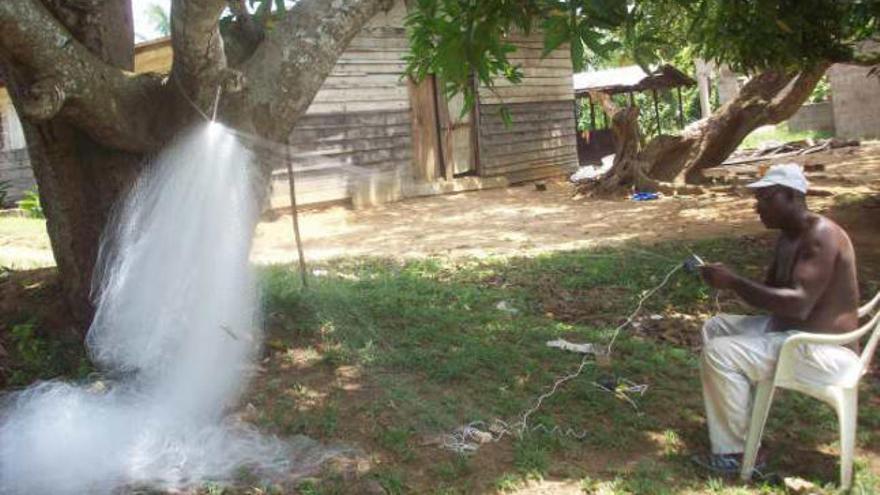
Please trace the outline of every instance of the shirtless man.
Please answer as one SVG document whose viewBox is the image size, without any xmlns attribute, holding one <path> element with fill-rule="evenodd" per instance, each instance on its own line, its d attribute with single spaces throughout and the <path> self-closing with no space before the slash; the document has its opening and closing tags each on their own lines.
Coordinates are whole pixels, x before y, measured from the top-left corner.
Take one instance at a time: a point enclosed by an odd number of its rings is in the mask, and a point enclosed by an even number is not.
<svg viewBox="0 0 880 495">
<path fill-rule="evenodd" d="M 790 332 L 795 330 L 842 333 L 854 330 L 858 324 L 857 310 L 859 299 L 853 246 L 845 231 L 831 220 L 808 210 L 804 201 L 808 183 L 797 164 L 773 165 L 764 177 L 748 186 L 755 190 L 756 208 L 762 222 L 767 228 L 780 230 L 773 261 L 763 284 L 738 275 L 719 262 L 701 267 L 702 278 L 713 288 L 731 290 L 752 306 L 770 314 L 761 316 L 718 315 L 707 321 L 702 331 L 704 345 L 701 360 L 701 377 L 712 452 L 707 458 L 694 458 L 700 464 L 715 471 L 733 474 L 739 472 L 751 411 L 751 384 L 772 376 L 780 348 Z M 797 373 L 802 380 L 821 380 L 821 376 L 837 375 L 858 364 L 858 356 L 849 349 L 840 346 L 804 345 Z"/>
</svg>

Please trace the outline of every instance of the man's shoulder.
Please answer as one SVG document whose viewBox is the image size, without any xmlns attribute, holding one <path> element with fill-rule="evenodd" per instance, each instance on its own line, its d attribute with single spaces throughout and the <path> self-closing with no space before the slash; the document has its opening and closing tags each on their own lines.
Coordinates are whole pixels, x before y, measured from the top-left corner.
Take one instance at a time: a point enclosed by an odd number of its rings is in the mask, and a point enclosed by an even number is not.
<svg viewBox="0 0 880 495">
<path fill-rule="evenodd" d="M 807 235 L 814 237 L 820 237 L 839 236 L 848 237 L 847 233 L 841 226 L 831 219 L 823 215 L 815 214 L 815 221 L 812 223 L 812 227 L 808 230 Z"/>
<path fill-rule="evenodd" d="M 823 215 L 815 214 L 816 219 L 811 228 L 806 234 L 807 240 L 811 243 L 822 245 L 839 249 L 851 244 L 849 237 L 845 230 L 837 223 L 833 220 Z"/>
</svg>

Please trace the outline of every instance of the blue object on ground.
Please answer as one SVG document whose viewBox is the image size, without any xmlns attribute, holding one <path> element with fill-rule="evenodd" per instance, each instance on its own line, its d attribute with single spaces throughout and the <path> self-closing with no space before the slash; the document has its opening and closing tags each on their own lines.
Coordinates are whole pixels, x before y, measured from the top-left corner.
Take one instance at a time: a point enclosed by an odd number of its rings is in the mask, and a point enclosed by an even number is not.
<svg viewBox="0 0 880 495">
<path fill-rule="evenodd" d="M 654 192 L 640 192 L 632 194 L 631 198 L 634 201 L 646 201 L 659 199 L 660 195 Z"/>
</svg>

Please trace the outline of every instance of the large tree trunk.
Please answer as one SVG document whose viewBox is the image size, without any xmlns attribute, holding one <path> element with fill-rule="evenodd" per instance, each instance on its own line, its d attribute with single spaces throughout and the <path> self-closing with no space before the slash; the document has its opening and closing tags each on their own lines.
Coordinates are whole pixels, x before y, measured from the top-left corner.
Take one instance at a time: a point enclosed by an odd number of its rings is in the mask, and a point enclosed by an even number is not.
<svg viewBox="0 0 880 495">
<path fill-rule="evenodd" d="M 659 150 L 650 170 L 650 175 L 658 180 L 683 181 L 691 184 L 703 182 L 703 170 L 719 165 L 728 158 L 751 132 L 761 126 L 779 124 L 794 115 L 807 99 L 830 65 L 825 63 L 792 75 L 777 71 L 766 71 L 757 75 L 744 85 L 738 95 L 699 125 L 685 130 L 680 137 L 680 145 L 667 145 L 665 149 Z"/>
<path fill-rule="evenodd" d="M 670 136 L 660 136 L 645 146 L 641 145 L 643 141 L 639 128 L 639 109 L 635 106 L 618 107 L 608 94 L 597 92 L 591 92 L 591 98 L 601 104 L 605 113 L 611 117 L 611 127 L 614 135 L 615 149 L 614 161 L 611 170 L 596 184 L 591 189 L 590 193 L 611 194 L 622 192 L 632 188 L 638 191 L 663 192 L 669 194 L 676 192 L 695 192 L 698 188 L 665 183 L 656 179 L 650 175 L 651 168 L 657 161 L 657 152 L 669 142 Z"/>
<path fill-rule="evenodd" d="M 72 314 L 81 329 L 85 329 L 91 320 L 93 308 L 90 302 L 91 277 L 97 255 L 100 237 L 113 206 L 137 176 L 142 155 L 105 148 L 69 125 L 55 121 L 36 125 L 27 124 L 25 129 L 30 150 L 31 163 L 40 193 L 40 198 L 47 220 L 47 228 L 62 287 Z"/>
<path fill-rule="evenodd" d="M 681 184 L 699 184 L 704 181 L 703 170 L 720 165 L 754 129 L 764 125 L 777 124 L 791 117 L 806 100 L 830 64 L 821 64 L 808 70 L 793 74 L 775 70 L 768 70 L 757 75 L 744 85 L 736 97 L 707 118 L 687 127 L 679 136 L 659 136 L 638 151 L 634 157 L 631 152 L 615 159 L 614 167 L 597 185 L 598 191 L 610 191 L 625 186 L 635 186 L 641 189 L 655 190 L 668 187 L 682 190 Z M 618 115 L 630 110 L 612 109 L 618 114 L 611 114 L 615 134 L 639 143 L 640 135 L 637 128 L 633 131 L 631 120 Z M 628 170 L 640 171 L 654 180 L 640 180 Z M 617 130 L 616 126 L 624 126 L 625 130 Z M 618 148 L 629 149 L 619 143 Z"/>
<path fill-rule="evenodd" d="M 599 102 L 606 114 L 610 117 L 615 146 L 615 158 L 611 169 L 599 184 L 596 192 L 603 193 L 611 193 L 619 191 L 624 188 L 633 187 L 640 190 L 648 189 L 652 186 L 651 181 L 645 174 L 646 163 L 640 158 L 642 150 L 642 141 L 639 129 L 639 108 L 635 106 L 629 106 L 619 107 L 608 94 L 599 92 L 590 92 L 591 100 Z"/>
<path fill-rule="evenodd" d="M 100 144 L 58 115 L 43 122 L 22 119 L 32 167 L 40 193 L 40 200 L 47 219 L 47 229 L 63 290 L 72 315 L 84 329 L 93 314 L 89 301 L 90 283 L 101 233 L 111 208 L 136 175 L 141 158 L 140 154 L 114 150 Z M 73 9 L 60 2 L 47 1 L 44 5 L 88 50 L 109 65 L 128 70 L 133 67 L 133 31 L 130 3 L 116 0 Z M 10 60 L 6 62 L 4 73 L 10 93 L 20 115 L 26 115 L 28 110 L 20 103 L 26 101 L 28 88 L 33 82 L 29 74 Z"/>
</svg>

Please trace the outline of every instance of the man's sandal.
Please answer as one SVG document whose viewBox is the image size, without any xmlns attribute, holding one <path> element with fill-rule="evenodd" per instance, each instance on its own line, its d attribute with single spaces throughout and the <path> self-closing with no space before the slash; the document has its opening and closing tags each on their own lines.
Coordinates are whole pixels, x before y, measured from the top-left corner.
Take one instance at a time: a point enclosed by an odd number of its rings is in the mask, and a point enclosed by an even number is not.
<svg viewBox="0 0 880 495">
<path fill-rule="evenodd" d="M 699 466 L 707 470 L 724 475 L 736 476 L 741 472 L 742 466 L 742 454 L 709 454 L 707 455 L 695 455 L 691 457 L 692 461 Z M 761 471 L 766 467 L 765 456 L 760 455 L 764 452 L 760 452 L 752 473 L 761 477 Z"/>
</svg>

